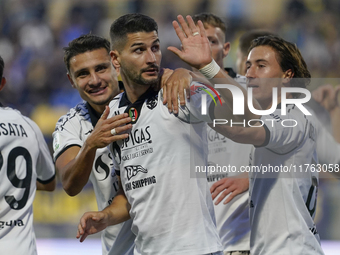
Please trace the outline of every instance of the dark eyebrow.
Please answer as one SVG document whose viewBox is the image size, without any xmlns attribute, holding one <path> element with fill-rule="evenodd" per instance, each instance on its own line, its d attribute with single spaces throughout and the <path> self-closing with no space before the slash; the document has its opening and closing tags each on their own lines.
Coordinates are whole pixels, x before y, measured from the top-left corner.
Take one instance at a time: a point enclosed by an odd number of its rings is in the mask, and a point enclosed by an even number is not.
<svg viewBox="0 0 340 255">
<path fill-rule="evenodd" d="M 79 73 L 84 72 L 82 71 L 87 71 L 87 68 L 83 68 L 74 72 L 74 76 L 77 77 Z"/>
<path fill-rule="evenodd" d="M 103 62 L 99 64 L 94 67 L 95 68 L 102 66 L 108 67 L 111 63 L 112 62 Z M 78 74 L 84 71 L 88 71 L 88 68 L 83 68 L 79 70 L 78 69 L 75 73 L 74 71 L 74 75 L 76 78 Z"/>
<path fill-rule="evenodd" d="M 130 48 L 138 46 L 143 46 L 146 44 L 144 43 L 135 43 L 131 45 Z M 153 41 L 152 45 L 153 43 L 153 45 L 160 42 L 159 38 L 158 38 L 154 41 Z"/>
<path fill-rule="evenodd" d="M 258 64 L 259 62 L 263 62 L 268 63 L 268 61 L 264 59 L 259 59 L 254 62 Z M 247 59 L 246 64 L 250 64 L 252 63 L 248 60 Z"/>
</svg>

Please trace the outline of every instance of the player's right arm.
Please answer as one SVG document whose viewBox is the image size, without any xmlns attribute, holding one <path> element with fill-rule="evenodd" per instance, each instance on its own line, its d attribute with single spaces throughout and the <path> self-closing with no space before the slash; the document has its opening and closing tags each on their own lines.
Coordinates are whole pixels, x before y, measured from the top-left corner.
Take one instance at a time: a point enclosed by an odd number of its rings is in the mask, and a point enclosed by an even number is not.
<svg viewBox="0 0 340 255">
<path fill-rule="evenodd" d="M 181 50 L 171 46 L 167 48 L 177 55 L 182 61 L 199 70 L 209 65 L 213 60 L 211 53 L 210 43 L 205 33 L 205 30 L 202 22 L 198 20 L 197 27 L 190 16 L 187 16 L 187 23 L 181 15 L 178 15 L 178 21 L 173 21 L 173 26 L 179 39 L 180 39 L 182 46 Z M 258 115 L 253 114 L 247 106 L 248 97 L 245 89 L 232 78 L 223 70 L 217 66 L 219 70 L 214 76 L 213 78 L 203 83 L 208 84 L 211 82 L 213 84 L 228 84 L 232 85 L 241 92 L 244 98 L 244 115 L 235 115 L 232 113 L 233 105 L 232 106 L 233 96 L 232 92 L 228 89 L 215 88 L 221 95 L 223 103 L 222 105 L 217 105 L 214 110 L 215 119 L 232 119 L 237 122 L 244 119 L 247 121 L 253 119 L 259 119 Z M 253 104 L 256 109 L 261 109 L 261 108 L 257 101 L 253 98 Z M 199 36 L 194 36 L 192 31 L 199 31 Z"/>
<path fill-rule="evenodd" d="M 128 124 L 131 120 L 126 113 L 109 118 L 107 118 L 109 114 L 109 107 L 107 106 L 105 111 L 97 123 L 95 127 L 84 143 L 82 147 L 72 146 L 67 149 L 59 155 L 55 163 L 57 171 L 59 171 L 64 190 L 66 191 L 68 195 L 73 196 L 77 195 L 87 183 L 91 172 L 97 149 L 105 147 L 109 144 L 116 141 L 127 138 L 129 134 L 121 134 L 131 128 L 131 124 Z M 117 133 L 118 134 L 112 136 L 111 131 L 114 127 Z"/>
<path fill-rule="evenodd" d="M 102 211 L 92 212 L 87 212 L 81 217 L 80 222 L 78 226 L 77 237 L 82 243 L 86 239 L 88 235 L 94 234 L 99 232 L 103 230 L 109 226 L 118 224 L 130 219 L 129 211 L 131 207 L 126 197 L 119 177 L 119 189 L 116 195 L 111 204 Z"/>
</svg>

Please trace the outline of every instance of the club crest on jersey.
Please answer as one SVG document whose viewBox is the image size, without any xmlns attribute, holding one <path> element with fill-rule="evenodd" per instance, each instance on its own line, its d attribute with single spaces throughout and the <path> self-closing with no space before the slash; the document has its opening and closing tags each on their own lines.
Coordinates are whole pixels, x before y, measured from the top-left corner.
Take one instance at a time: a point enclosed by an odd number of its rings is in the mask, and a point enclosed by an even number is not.
<svg viewBox="0 0 340 255">
<path fill-rule="evenodd" d="M 133 108 L 130 108 L 128 113 L 130 118 L 131 118 L 133 123 L 134 122 L 136 121 L 138 117 L 138 113 L 137 109 L 136 109 L 132 107 Z"/>
<path fill-rule="evenodd" d="M 129 165 L 124 167 L 127 173 L 127 177 L 129 181 L 132 177 L 136 176 L 139 172 L 145 173 L 148 173 L 147 169 L 144 168 L 140 165 Z"/>
<path fill-rule="evenodd" d="M 154 109 L 157 105 L 157 96 L 158 95 L 154 96 L 148 99 L 146 105 L 148 106 L 146 107 L 150 109 L 150 110 Z"/>
</svg>

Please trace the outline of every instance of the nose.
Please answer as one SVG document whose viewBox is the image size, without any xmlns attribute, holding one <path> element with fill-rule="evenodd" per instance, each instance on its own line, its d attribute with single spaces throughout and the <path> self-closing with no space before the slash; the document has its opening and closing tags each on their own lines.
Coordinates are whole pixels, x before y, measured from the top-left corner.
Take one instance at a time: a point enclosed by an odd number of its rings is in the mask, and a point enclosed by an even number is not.
<svg viewBox="0 0 340 255">
<path fill-rule="evenodd" d="M 96 85 L 100 83 L 101 81 L 101 80 L 97 73 L 95 72 L 91 74 L 89 82 L 90 85 Z"/>
<path fill-rule="evenodd" d="M 251 66 L 247 68 L 246 75 L 245 73 L 246 78 L 255 78 L 255 67 L 253 66 Z"/>
<path fill-rule="evenodd" d="M 147 64 L 151 64 L 156 63 L 156 57 L 154 52 L 150 49 L 148 49 L 147 52 L 146 60 Z"/>
</svg>

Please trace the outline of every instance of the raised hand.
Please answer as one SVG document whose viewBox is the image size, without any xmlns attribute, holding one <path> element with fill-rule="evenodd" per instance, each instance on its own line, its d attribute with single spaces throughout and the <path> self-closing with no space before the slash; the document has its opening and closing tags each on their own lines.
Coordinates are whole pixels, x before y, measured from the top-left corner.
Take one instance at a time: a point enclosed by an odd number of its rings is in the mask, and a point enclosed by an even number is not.
<svg viewBox="0 0 340 255">
<path fill-rule="evenodd" d="M 176 54 L 179 58 L 196 69 L 200 69 L 205 66 L 209 64 L 213 59 L 211 54 L 211 50 L 209 41 L 206 35 L 204 27 L 202 22 L 198 21 L 196 26 L 190 15 L 186 16 L 187 23 L 181 14 L 177 16 L 178 22 L 173 20 L 173 26 L 182 44 L 182 48 L 181 50 L 173 46 L 166 48 Z"/>
</svg>

